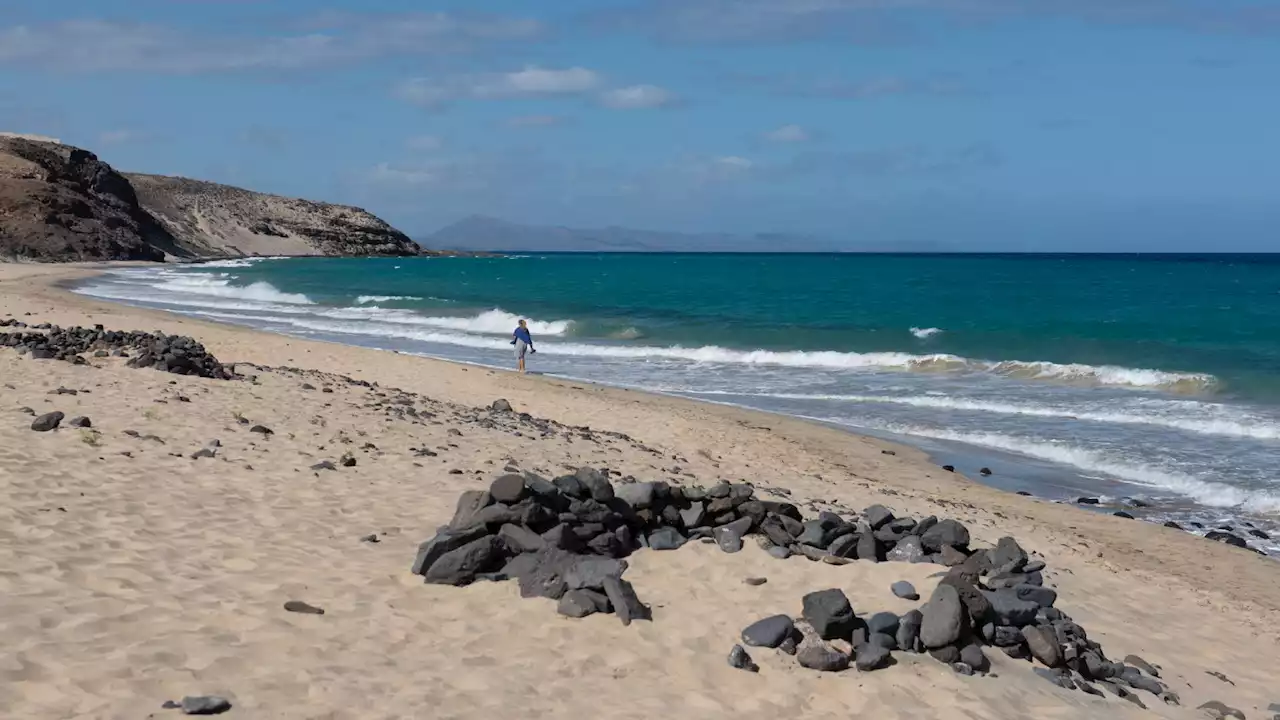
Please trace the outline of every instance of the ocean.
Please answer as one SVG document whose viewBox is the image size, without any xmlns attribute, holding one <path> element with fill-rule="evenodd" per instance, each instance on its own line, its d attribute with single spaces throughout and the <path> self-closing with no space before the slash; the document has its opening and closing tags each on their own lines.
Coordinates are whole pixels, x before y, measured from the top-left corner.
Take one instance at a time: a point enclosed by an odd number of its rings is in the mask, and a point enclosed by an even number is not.
<svg viewBox="0 0 1280 720">
<path fill-rule="evenodd" d="M 328 259 L 258 259 L 111 271 L 76 288 L 82 294 L 288 334 L 499 367 L 513 367 L 510 333 L 519 318 L 528 318 L 538 352 L 529 362 L 535 372 L 783 413 L 915 445 L 977 480 L 1051 499 L 1100 498 L 1099 513 L 1124 509 L 1142 520 L 1202 524 L 1201 533 L 1227 524 L 1243 535 L 1253 527 L 1276 539 L 1248 538 L 1253 546 L 1280 554 L 1280 256 L 530 254 L 488 258 Z"/>
</svg>

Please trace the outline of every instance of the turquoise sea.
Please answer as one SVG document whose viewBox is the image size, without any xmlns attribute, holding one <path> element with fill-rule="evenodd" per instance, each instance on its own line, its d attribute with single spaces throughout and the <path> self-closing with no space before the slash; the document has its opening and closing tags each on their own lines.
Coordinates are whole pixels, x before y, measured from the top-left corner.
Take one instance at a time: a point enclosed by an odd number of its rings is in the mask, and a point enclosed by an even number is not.
<svg viewBox="0 0 1280 720">
<path fill-rule="evenodd" d="M 199 265 L 113 271 L 79 288 L 82 293 L 297 335 L 497 366 L 513 365 L 509 335 L 518 318 L 528 318 L 538 350 L 530 365 L 536 371 L 790 414 L 913 443 L 974 477 L 981 466 L 992 468 L 991 484 L 1056 499 L 1098 495 L 1107 510 L 1125 507 L 1141 519 L 1258 529 L 1280 536 L 1280 255 L 1247 256 L 535 254 L 488 258 L 234 260 Z M 1250 537 L 1255 546 L 1280 551 L 1280 543 Z"/>
</svg>

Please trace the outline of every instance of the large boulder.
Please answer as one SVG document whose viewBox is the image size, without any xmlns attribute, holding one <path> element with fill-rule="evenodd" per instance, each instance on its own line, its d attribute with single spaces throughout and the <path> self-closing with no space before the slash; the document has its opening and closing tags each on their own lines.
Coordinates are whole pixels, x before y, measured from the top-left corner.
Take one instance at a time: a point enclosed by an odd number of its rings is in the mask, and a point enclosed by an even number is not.
<svg viewBox="0 0 1280 720">
<path fill-rule="evenodd" d="M 943 547 L 962 548 L 967 547 L 970 541 L 970 536 L 966 526 L 955 520 L 947 519 L 938 522 L 922 534 L 921 541 L 923 546 L 926 550 L 936 553 L 941 551 Z"/>
<path fill-rule="evenodd" d="M 857 626 L 857 620 L 849 600 L 843 591 L 835 588 L 808 593 L 802 599 L 802 616 L 813 628 L 818 637 L 824 640 L 840 638 L 848 640 Z"/>
<path fill-rule="evenodd" d="M 935 649 L 950 645 L 959 639 L 964 628 L 965 612 L 956 588 L 950 585 L 939 584 L 930 599 L 922 608 L 922 619 L 920 638 L 926 648 Z"/>
<path fill-rule="evenodd" d="M 776 648 L 795 633 L 794 623 L 790 617 L 785 615 L 775 615 L 758 621 L 750 625 L 742 631 L 741 636 L 744 643 L 750 646 Z"/>
<path fill-rule="evenodd" d="M 459 586 L 470 584 L 478 574 L 495 568 L 502 560 L 502 545 L 496 536 L 487 535 L 444 554 L 425 571 L 426 582 Z"/>
</svg>

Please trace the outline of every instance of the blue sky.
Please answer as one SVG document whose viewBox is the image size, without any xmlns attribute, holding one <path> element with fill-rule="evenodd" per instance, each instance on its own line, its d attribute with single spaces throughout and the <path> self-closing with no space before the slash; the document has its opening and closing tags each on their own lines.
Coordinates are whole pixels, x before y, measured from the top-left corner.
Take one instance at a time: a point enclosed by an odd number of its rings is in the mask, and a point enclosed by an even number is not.
<svg viewBox="0 0 1280 720">
<path fill-rule="evenodd" d="M 246 0 L 64 0 L 6 7 L 0 30 L 0 129 L 45 134 L 91 149 L 120 169 L 198 177 L 270 192 L 361 205 L 417 236 L 474 212 L 530 223 L 728 232 L 788 231 L 905 247 L 1007 250 L 1277 250 L 1280 235 L 1280 0 L 558 0 L 544 3 L 485 0 L 465 2 Z"/>
</svg>

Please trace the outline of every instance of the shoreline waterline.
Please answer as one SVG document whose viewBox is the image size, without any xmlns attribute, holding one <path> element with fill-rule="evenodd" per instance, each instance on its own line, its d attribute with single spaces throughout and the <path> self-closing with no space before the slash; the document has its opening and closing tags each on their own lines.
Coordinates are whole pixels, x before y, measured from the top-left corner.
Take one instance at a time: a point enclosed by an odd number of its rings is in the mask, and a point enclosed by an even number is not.
<svg viewBox="0 0 1280 720">
<path fill-rule="evenodd" d="M 1111 501 L 1109 506 L 1158 522 L 1200 523 L 1202 533 L 1221 525 L 1252 523 L 1268 530 L 1280 530 L 1280 491 L 1268 488 L 1267 474 L 1280 430 L 1280 415 L 1208 398 L 1182 398 L 1121 387 L 1093 389 L 1000 378 L 951 378 L 930 373 L 868 374 L 867 370 L 800 370 L 789 366 L 717 365 L 717 359 L 691 360 L 635 355 L 624 342 L 571 337 L 571 320 L 536 320 L 535 337 L 547 338 L 535 362 L 556 377 L 728 405 L 817 421 L 859 436 L 880 437 L 925 450 L 980 481 L 1062 501 L 1085 495 Z M 170 273 L 146 281 L 173 293 L 160 301 L 139 299 L 137 286 L 100 287 L 89 296 L 312 340 L 320 340 L 497 367 L 509 354 L 501 334 L 517 316 L 432 313 L 426 334 L 414 328 L 424 322 L 420 309 L 392 309 L 393 297 L 421 299 L 430 293 L 351 297 L 352 307 L 325 306 L 291 287 L 280 290 L 262 278 L 233 275 L 260 266 L 258 260 L 236 260 L 204 265 L 218 275 Z M 873 388 L 828 389 L 831 373 L 845 373 L 852 383 L 878 382 Z M 977 473 L 981 467 L 1007 468 L 986 479 Z M 737 374 L 720 377 L 704 368 L 726 368 Z M 937 396 L 930 383 L 948 383 Z M 789 388 L 807 382 L 800 393 Z"/>
</svg>

